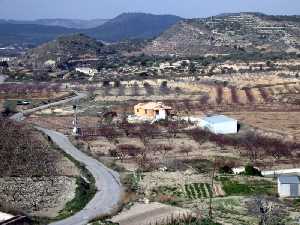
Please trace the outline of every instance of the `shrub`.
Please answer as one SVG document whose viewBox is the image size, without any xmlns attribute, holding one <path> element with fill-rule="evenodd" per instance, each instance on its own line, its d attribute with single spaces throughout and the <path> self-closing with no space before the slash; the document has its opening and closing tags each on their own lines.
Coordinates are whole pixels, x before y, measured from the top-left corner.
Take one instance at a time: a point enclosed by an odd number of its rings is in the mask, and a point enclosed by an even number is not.
<svg viewBox="0 0 300 225">
<path fill-rule="evenodd" d="M 17 112 L 16 107 L 16 102 L 12 101 L 5 101 L 4 106 L 4 110 L 2 111 L 2 115 L 4 116 L 8 116 Z"/>
<path fill-rule="evenodd" d="M 192 216 L 186 215 L 188 216 L 184 216 L 181 218 L 172 218 L 165 221 L 161 223 L 156 223 L 156 225 L 220 225 L 220 224 L 213 221 L 207 218 L 197 218 Z"/>
<path fill-rule="evenodd" d="M 223 166 L 219 168 L 219 172 L 225 174 L 233 174 L 232 168 L 227 165 Z"/>
<path fill-rule="evenodd" d="M 245 170 L 244 174 L 248 176 L 262 176 L 261 172 L 257 169 L 251 165 L 247 165 L 245 166 Z"/>
</svg>

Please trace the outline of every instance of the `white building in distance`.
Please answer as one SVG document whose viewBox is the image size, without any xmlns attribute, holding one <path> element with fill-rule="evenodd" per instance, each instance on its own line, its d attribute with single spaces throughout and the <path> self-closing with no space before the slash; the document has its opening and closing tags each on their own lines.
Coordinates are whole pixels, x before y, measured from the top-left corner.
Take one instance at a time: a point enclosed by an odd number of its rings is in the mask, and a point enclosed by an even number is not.
<svg viewBox="0 0 300 225">
<path fill-rule="evenodd" d="M 16 58 L 17 57 L 0 57 L 0 62 L 9 62 Z"/>
<path fill-rule="evenodd" d="M 223 115 L 215 115 L 217 116 L 213 116 L 202 118 L 200 121 L 200 125 L 202 128 L 210 130 L 212 133 L 219 134 L 236 134 L 238 131 L 238 124 L 237 120 L 233 119 Z"/>
<path fill-rule="evenodd" d="M 281 175 L 283 176 L 279 176 L 277 181 L 278 185 L 278 193 L 280 197 L 299 197 L 299 186 L 300 182 L 298 176 L 289 176 Z"/>
<path fill-rule="evenodd" d="M 98 70 L 96 69 L 85 67 L 78 67 L 80 68 L 76 68 L 75 71 L 78 72 L 91 76 L 93 76 L 98 73 Z"/>
<path fill-rule="evenodd" d="M 13 218 L 15 216 L 6 213 L 0 212 L 0 223 L 8 220 Z"/>
</svg>

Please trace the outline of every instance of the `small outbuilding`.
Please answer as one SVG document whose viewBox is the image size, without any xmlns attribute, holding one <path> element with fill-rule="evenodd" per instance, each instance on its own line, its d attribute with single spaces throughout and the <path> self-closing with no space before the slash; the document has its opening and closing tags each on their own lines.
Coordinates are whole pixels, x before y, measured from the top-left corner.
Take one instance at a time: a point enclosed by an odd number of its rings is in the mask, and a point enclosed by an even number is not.
<svg viewBox="0 0 300 225">
<path fill-rule="evenodd" d="M 299 183 L 300 185 L 299 177 L 297 176 L 290 176 L 282 175 L 278 177 L 278 193 L 280 197 L 299 197 Z"/>
<path fill-rule="evenodd" d="M 159 120 L 168 119 L 166 118 L 170 115 L 170 111 L 173 109 L 170 107 L 165 105 L 161 102 L 151 102 L 147 103 L 140 103 L 134 106 L 134 112 L 136 116 L 146 118 L 152 120 Z"/>
<path fill-rule="evenodd" d="M 212 116 L 206 117 L 201 119 L 200 124 L 201 127 L 209 130 L 213 133 L 218 134 L 236 134 L 238 131 L 238 124 L 237 120 L 228 117 L 223 115 L 215 115 L 217 116 Z"/>
<path fill-rule="evenodd" d="M 75 71 L 78 72 L 91 76 L 93 76 L 98 73 L 98 70 L 96 69 L 85 67 L 78 67 L 80 68 L 76 68 Z"/>
</svg>

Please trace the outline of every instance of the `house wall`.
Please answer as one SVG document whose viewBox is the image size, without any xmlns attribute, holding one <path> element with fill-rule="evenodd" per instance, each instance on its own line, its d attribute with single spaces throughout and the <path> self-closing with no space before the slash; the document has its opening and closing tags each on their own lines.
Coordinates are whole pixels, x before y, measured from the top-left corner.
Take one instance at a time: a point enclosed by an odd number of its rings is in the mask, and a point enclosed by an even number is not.
<svg viewBox="0 0 300 225">
<path fill-rule="evenodd" d="M 299 195 L 299 185 L 297 184 L 290 184 L 290 193 L 292 197 L 298 197 Z"/>
<path fill-rule="evenodd" d="M 231 121 L 233 122 L 226 122 L 215 124 L 213 126 L 214 130 L 216 134 L 232 134 L 237 133 L 237 122 L 235 121 Z"/>
<path fill-rule="evenodd" d="M 159 110 L 159 114 L 157 116 L 156 114 L 156 119 L 162 119 L 163 120 L 167 118 L 167 114 L 166 110 Z"/>
<path fill-rule="evenodd" d="M 280 197 L 290 197 L 290 184 L 283 184 L 279 183 L 278 186 L 278 193 Z"/>
<path fill-rule="evenodd" d="M 203 119 L 200 123 L 200 126 L 204 128 L 207 128 L 212 132 L 216 134 L 234 134 L 238 132 L 237 127 L 238 129 L 237 121 L 222 122 L 222 123 L 211 124 L 207 122 L 204 120 Z"/>
<path fill-rule="evenodd" d="M 146 110 L 142 108 L 137 108 L 137 107 L 134 109 L 135 113 L 136 116 L 145 117 L 152 119 L 156 119 L 155 118 L 156 115 L 154 110 L 149 110 L 151 109 Z"/>
</svg>

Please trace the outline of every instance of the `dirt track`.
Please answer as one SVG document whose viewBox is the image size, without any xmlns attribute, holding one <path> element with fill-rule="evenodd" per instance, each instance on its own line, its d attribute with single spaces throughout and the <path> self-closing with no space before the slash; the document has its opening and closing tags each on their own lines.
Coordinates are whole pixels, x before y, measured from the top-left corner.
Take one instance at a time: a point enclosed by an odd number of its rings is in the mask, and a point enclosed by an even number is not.
<svg viewBox="0 0 300 225">
<path fill-rule="evenodd" d="M 139 203 L 130 208 L 128 211 L 125 211 L 114 217 L 113 217 L 112 221 L 120 224 L 121 225 L 143 225 L 156 224 L 156 222 L 161 222 L 166 220 L 169 218 L 174 217 L 178 217 L 190 214 L 189 210 L 179 208 L 166 205 L 160 203 L 142 204 Z"/>
</svg>

